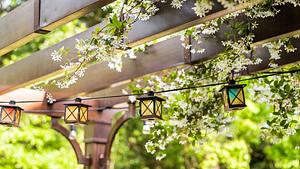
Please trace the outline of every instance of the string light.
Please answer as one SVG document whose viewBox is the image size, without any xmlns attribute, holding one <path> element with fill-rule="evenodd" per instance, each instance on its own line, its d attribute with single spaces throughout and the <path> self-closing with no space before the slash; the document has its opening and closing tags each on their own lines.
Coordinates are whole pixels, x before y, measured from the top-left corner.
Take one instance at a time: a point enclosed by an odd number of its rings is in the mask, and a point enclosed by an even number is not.
<svg viewBox="0 0 300 169">
<path fill-rule="evenodd" d="M 76 98 L 74 103 L 70 103 L 66 104 L 65 105 L 64 119 L 65 123 L 74 124 L 87 124 L 88 120 L 88 108 L 91 107 L 91 106 L 81 103 L 82 100 L 80 98 Z"/>
<path fill-rule="evenodd" d="M 1 105 L 0 108 L 0 124 L 4 124 L 5 125 L 18 127 L 19 125 L 21 114 L 21 112 L 24 110 L 18 106 L 14 105 L 17 103 L 14 101 L 10 101 L 8 105 Z"/>
<path fill-rule="evenodd" d="M 123 97 L 132 97 L 139 96 L 138 100 L 140 100 L 140 110 L 142 110 L 142 102 L 147 100 L 148 97 L 152 99 L 152 101 L 161 103 L 158 110 L 155 106 L 150 106 L 153 107 L 154 113 L 151 113 L 159 116 L 148 117 L 141 115 L 142 119 L 144 120 L 161 119 L 162 111 L 162 101 L 165 100 L 153 95 L 156 94 L 170 92 L 186 90 L 209 87 L 217 86 L 227 84 L 224 82 L 219 82 L 221 83 L 205 84 L 207 85 L 189 86 L 185 87 L 166 90 L 154 91 L 149 92 L 144 94 L 148 94 L 148 96 L 141 97 L 142 94 L 127 94 L 106 96 L 92 97 L 86 98 L 66 99 L 62 99 L 54 102 L 76 101 L 73 103 L 65 104 L 64 119 L 66 123 L 77 124 L 86 124 L 88 120 L 88 109 L 89 105 L 82 104 L 81 101 L 84 100 L 96 100 L 112 98 Z M 1 111 L 0 116 L 0 123 L 5 124 L 16 126 L 19 126 L 20 116 L 23 109 L 14 105 L 17 103 L 35 103 L 40 102 L 38 103 L 44 102 L 48 103 L 48 100 L 25 100 L 21 101 L 9 101 L 11 102 L 4 101 L 0 101 L 0 103 L 9 103 L 9 105 L 4 105 L 0 106 Z M 225 99 L 225 109 L 230 110 L 238 109 L 246 107 L 244 100 L 245 101 L 243 89 L 244 85 L 240 85 L 230 84 L 227 86 L 223 87 L 223 96 Z M 236 82 L 248 81 L 258 79 L 285 74 L 292 74 L 300 71 L 300 69 L 295 70 L 276 72 L 264 72 L 268 75 L 257 76 L 255 77 L 238 80 Z M 3 111 L 7 109 L 14 109 L 15 113 L 9 122 L 5 121 L 4 117 L 6 118 L 8 116 L 3 116 L 3 112 L 7 114 L 7 111 Z M 238 95 L 239 91 L 233 98 L 233 102 L 230 102 L 230 92 L 229 90 L 233 90 L 242 91 L 242 95 L 240 96 Z M 242 103 L 238 105 L 238 107 L 230 105 L 231 103 L 235 103 L 234 100 L 235 98 L 239 98 Z M 148 129 L 147 123 L 145 127 L 145 133 Z M 229 102 L 226 104 L 227 99 Z M 159 114 L 155 114 L 156 111 Z M 145 107 L 150 107 L 148 105 Z M 11 110 L 9 115 L 11 114 Z"/>
<path fill-rule="evenodd" d="M 154 94 L 164 93 L 178 91 L 194 89 L 206 87 L 210 87 L 228 84 L 225 82 L 219 82 L 221 83 L 205 84 L 207 85 L 190 86 L 172 89 L 167 90 L 153 91 Z M 275 76 L 283 74 L 292 74 L 300 71 L 300 69 L 296 69 L 298 70 L 285 71 L 277 72 L 264 72 L 268 74 L 267 75 L 257 76 L 255 77 L 238 80 L 236 80 L 236 82 L 240 82 L 247 81 L 264 78 L 268 77 Z M 89 100 L 97 100 L 113 98 L 124 97 L 135 96 L 139 96 L 147 94 L 148 93 L 144 93 L 140 94 L 132 94 L 112 95 L 107 96 L 91 97 L 83 98 L 81 99 L 82 101 Z M 20 101 L 14 101 L 17 103 L 24 103 L 22 104 L 31 103 L 46 103 L 49 101 L 45 100 L 22 100 Z M 60 100 L 56 100 L 55 103 L 61 102 L 74 101 L 77 99 L 62 99 Z M 0 105 L 2 102 L 3 104 L 8 103 L 10 102 L 8 101 L 0 101 Z M 265 73 L 263 72 L 262 72 L 263 74 Z"/>
<path fill-rule="evenodd" d="M 153 91 L 149 91 L 147 95 L 139 97 L 138 99 L 140 102 L 140 115 L 141 119 L 145 121 L 161 119 L 162 120 L 163 102 L 165 100 L 157 96 L 155 96 Z"/>
<path fill-rule="evenodd" d="M 224 86 L 220 91 L 222 91 L 223 100 L 224 102 L 224 106 L 225 110 L 229 111 L 234 110 L 238 110 L 242 109 L 246 107 L 244 91 L 244 89 L 243 88 L 247 85 L 243 84 L 236 84 L 234 80 L 231 80 L 228 85 Z"/>
</svg>

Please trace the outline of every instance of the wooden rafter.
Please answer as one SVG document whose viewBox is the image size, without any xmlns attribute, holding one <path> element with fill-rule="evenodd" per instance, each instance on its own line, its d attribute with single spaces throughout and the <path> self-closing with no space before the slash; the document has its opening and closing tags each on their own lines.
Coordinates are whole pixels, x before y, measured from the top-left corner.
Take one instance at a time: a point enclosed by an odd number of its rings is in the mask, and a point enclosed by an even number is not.
<svg viewBox="0 0 300 169">
<path fill-rule="evenodd" d="M 40 35 L 52 30 L 55 28 L 73 20 L 82 16 L 92 11 L 108 4 L 114 1 L 114 0 L 72 0 L 29 0 L 0 19 L 0 35 L 1 39 L 0 44 L 0 56 L 4 55 L 12 50 L 21 46 L 32 40 Z"/>
</svg>

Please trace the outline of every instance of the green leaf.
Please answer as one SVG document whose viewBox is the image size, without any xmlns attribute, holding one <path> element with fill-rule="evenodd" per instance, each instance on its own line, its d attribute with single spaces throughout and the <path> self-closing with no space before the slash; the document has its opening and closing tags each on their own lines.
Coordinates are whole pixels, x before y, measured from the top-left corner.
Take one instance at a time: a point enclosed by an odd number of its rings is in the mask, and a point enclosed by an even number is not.
<svg viewBox="0 0 300 169">
<path fill-rule="evenodd" d="M 287 121 L 286 120 L 282 120 L 280 123 L 280 126 L 284 126 L 285 125 Z"/>
<path fill-rule="evenodd" d="M 280 115 L 282 113 L 278 112 L 273 112 L 274 115 Z"/>
<path fill-rule="evenodd" d="M 290 123 L 298 123 L 298 121 L 296 120 L 291 120 Z"/>
</svg>

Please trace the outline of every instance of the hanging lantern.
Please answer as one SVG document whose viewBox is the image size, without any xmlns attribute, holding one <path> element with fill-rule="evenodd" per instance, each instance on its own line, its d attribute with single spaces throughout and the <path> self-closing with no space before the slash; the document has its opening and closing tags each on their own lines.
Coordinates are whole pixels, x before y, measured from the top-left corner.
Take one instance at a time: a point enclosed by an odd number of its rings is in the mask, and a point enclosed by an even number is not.
<svg viewBox="0 0 300 169">
<path fill-rule="evenodd" d="M 246 107 L 245 100 L 244 92 L 243 88 L 247 85 L 243 84 L 235 84 L 235 82 L 230 80 L 229 85 L 223 87 L 221 90 L 223 93 L 223 97 L 225 110 L 229 111 L 233 110 L 237 110 L 242 109 Z"/>
<path fill-rule="evenodd" d="M 23 110 L 23 109 L 15 105 L 16 103 L 15 101 L 11 101 L 10 100 L 9 105 L 1 105 L 0 108 L 0 124 L 4 124 L 6 125 L 18 127 L 19 125 L 21 113 Z"/>
<path fill-rule="evenodd" d="M 88 108 L 91 107 L 91 106 L 84 104 L 81 103 L 81 99 L 80 98 L 76 98 L 74 103 L 65 104 L 65 108 L 64 119 L 65 123 L 69 123 L 73 124 L 78 123 L 83 124 L 87 124 L 88 120 Z"/>
<path fill-rule="evenodd" d="M 150 91 L 147 96 L 143 96 L 138 98 L 138 99 L 140 102 L 140 115 L 142 120 L 152 120 L 161 119 L 162 121 L 163 100 L 164 102 L 165 100 L 159 97 L 155 96 L 154 97 L 154 92 Z"/>
</svg>

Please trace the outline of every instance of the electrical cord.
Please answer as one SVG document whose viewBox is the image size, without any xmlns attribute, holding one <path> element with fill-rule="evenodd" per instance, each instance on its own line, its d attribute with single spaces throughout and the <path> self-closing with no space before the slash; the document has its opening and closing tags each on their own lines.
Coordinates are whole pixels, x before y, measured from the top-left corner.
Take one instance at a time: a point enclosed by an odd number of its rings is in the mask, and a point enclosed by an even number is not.
<svg viewBox="0 0 300 169">
<path fill-rule="evenodd" d="M 285 71 L 275 72 L 262 72 L 262 74 L 266 74 L 267 75 L 263 75 L 249 78 L 244 79 L 236 80 L 236 82 L 240 82 L 247 81 L 275 76 L 285 74 L 291 74 L 295 73 L 300 72 L 300 69 L 296 69 L 296 70 Z M 178 91 L 194 89 L 206 87 L 210 87 L 228 84 L 224 82 L 220 82 L 218 83 L 207 84 L 205 85 L 191 86 L 178 88 L 165 90 L 155 91 L 152 92 L 157 94 L 161 93 L 164 93 Z M 139 96 L 147 94 L 148 93 L 144 93 L 140 94 L 127 94 L 115 95 L 105 96 L 93 97 L 81 98 L 81 100 L 97 100 L 113 98 L 124 97 L 135 96 Z M 23 100 L 19 101 L 15 101 L 15 103 L 49 103 L 49 101 L 47 100 Z M 55 101 L 53 102 L 57 103 L 60 102 L 75 101 L 75 97 L 74 99 L 63 99 Z M 9 103 L 9 101 L 0 101 L 1 104 Z"/>
</svg>

